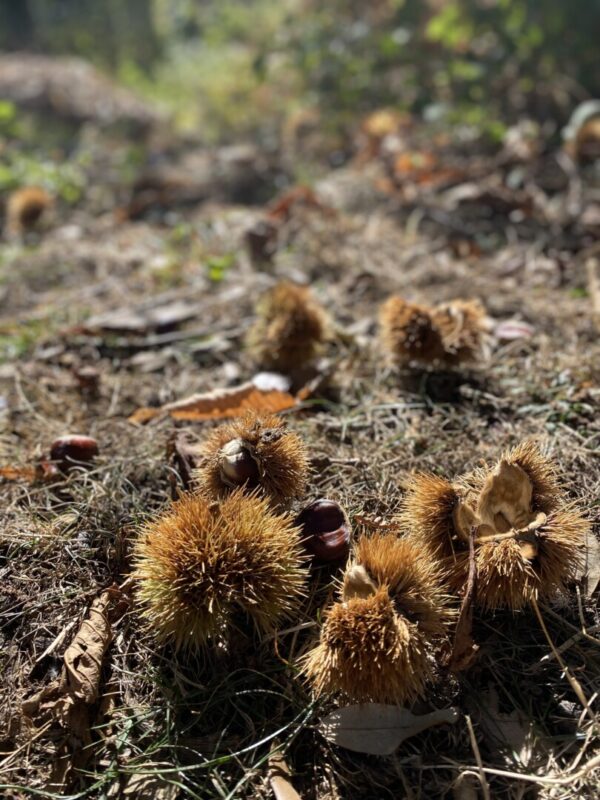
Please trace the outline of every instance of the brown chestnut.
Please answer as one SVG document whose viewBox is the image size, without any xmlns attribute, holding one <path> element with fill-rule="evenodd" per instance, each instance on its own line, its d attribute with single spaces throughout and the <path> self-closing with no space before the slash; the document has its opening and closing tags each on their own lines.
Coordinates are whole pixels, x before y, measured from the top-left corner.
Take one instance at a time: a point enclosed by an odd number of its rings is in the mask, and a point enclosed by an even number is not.
<svg viewBox="0 0 600 800">
<path fill-rule="evenodd" d="M 302 542 L 306 550 L 319 560 L 323 562 L 339 561 L 347 558 L 350 546 L 350 528 L 346 514 L 340 505 L 331 500 L 323 498 L 315 501 L 304 508 L 296 518 L 296 524 L 300 526 L 302 535 Z"/>
<path fill-rule="evenodd" d="M 250 444 L 241 439 L 237 438 L 226 443 L 219 452 L 218 457 L 220 474 L 223 482 L 231 486 L 239 486 L 244 484 L 257 485 L 260 476 L 257 462 L 252 453 Z"/>
<path fill-rule="evenodd" d="M 67 435 L 57 439 L 52 443 L 50 451 L 50 457 L 51 461 L 56 462 L 60 469 L 64 472 L 68 471 L 75 466 L 90 463 L 99 451 L 97 440 L 91 437 L 79 435 Z"/>
</svg>

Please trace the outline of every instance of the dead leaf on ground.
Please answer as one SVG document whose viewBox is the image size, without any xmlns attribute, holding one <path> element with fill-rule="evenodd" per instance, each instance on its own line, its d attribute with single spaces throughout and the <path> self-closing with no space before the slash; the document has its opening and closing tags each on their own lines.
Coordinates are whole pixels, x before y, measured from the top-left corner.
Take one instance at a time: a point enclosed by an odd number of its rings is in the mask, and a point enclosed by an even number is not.
<svg viewBox="0 0 600 800">
<path fill-rule="evenodd" d="M 148 330 L 167 330 L 195 317 L 198 311 L 197 304 L 179 300 L 165 304 L 156 306 L 152 308 L 141 308 L 137 309 L 123 308 L 91 317 L 84 324 L 78 328 L 79 332 L 91 334 L 103 331 L 136 333 Z"/>
<path fill-rule="evenodd" d="M 148 774 L 134 773 L 127 778 L 124 783 L 120 781 L 115 783 L 109 790 L 107 796 L 111 800 L 118 798 L 133 798 L 133 800 L 174 800 L 179 796 L 180 788 L 176 783 L 169 783 L 158 774 Z M 153 773 L 160 773 L 160 764 L 152 764 Z M 166 764 L 164 767 L 172 769 L 174 765 Z"/>
<path fill-rule="evenodd" d="M 301 800 L 300 796 L 293 786 L 290 780 L 291 773 L 288 765 L 284 757 L 280 752 L 276 751 L 271 753 L 268 760 L 269 770 L 269 782 L 275 798 L 275 800 Z"/>
<path fill-rule="evenodd" d="M 580 571 L 579 578 L 584 580 L 585 594 L 586 597 L 591 597 L 596 590 L 600 581 L 600 542 L 591 530 L 586 534 L 586 540 L 584 562 Z"/>
<path fill-rule="evenodd" d="M 481 785 L 478 777 L 469 772 L 462 772 L 458 777 L 454 783 L 452 789 L 452 796 L 453 800 L 479 800 L 480 796 L 479 790 Z"/>
<path fill-rule="evenodd" d="M 56 480 L 60 475 L 59 471 L 55 465 L 46 460 L 42 460 L 35 465 L 23 466 L 19 467 L 15 466 L 8 466 L 0 467 L 0 477 L 7 481 L 16 481 L 23 480 L 31 483 Z"/>
<path fill-rule="evenodd" d="M 236 387 L 212 390 L 194 395 L 158 408 L 140 408 L 129 417 L 129 421 L 134 424 L 143 424 L 158 416 L 168 415 L 174 419 L 196 421 L 231 418 L 240 416 L 248 411 L 261 411 L 267 413 L 275 413 L 295 407 L 309 396 L 312 387 L 304 387 L 296 395 L 277 387 L 281 384 L 265 382 L 262 373 L 251 380 Z"/>
<path fill-rule="evenodd" d="M 267 214 L 269 219 L 277 223 L 284 223 L 289 221 L 297 207 L 301 207 L 310 208 L 318 211 L 326 216 L 336 216 L 337 212 L 332 208 L 326 205 L 311 188 L 302 185 L 298 185 L 287 190 L 273 201 L 273 202 L 268 208 Z"/>
<path fill-rule="evenodd" d="M 99 697 L 101 672 L 105 655 L 112 638 L 112 623 L 123 615 L 128 603 L 119 588 L 113 587 L 102 593 L 91 605 L 88 618 L 84 620 L 73 640 L 65 651 L 63 668 L 59 677 L 23 703 L 22 714 L 28 724 L 37 728 L 48 725 L 53 739 L 57 734 L 64 739 L 58 748 L 48 788 L 61 789 L 68 784 L 72 771 L 83 766 L 91 754 L 91 741 L 92 707 Z"/>
<path fill-rule="evenodd" d="M 476 579 L 477 575 L 474 546 L 475 528 L 471 528 L 469 539 L 469 571 L 466 589 L 463 596 L 453 644 L 449 662 L 449 669 L 453 672 L 460 672 L 469 668 L 477 656 L 479 646 L 474 642 L 472 634 L 475 592 L 476 594 Z"/>
<path fill-rule="evenodd" d="M 417 716 L 407 709 L 392 705 L 376 704 L 365 704 L 348 706 L 334 711 L 322 720 L 319 727 L 322 733 L 328 741 L 352 751 L 377 755 L 389 755 L 395 752 L 399 745 L 407 738 L 418 734 L 431 727 L 442 724 L 455 723 L 458 719 L 458 711 L 453 708 L 437 710 L 428 714 Z"/>
<path fill-rule="evenodd" d="M 436 186 L 463 178 L 463 172 L 454 168 L 442 164 L 436 154 L 428 151 L 406 151 L 397 156 L 393 165 L 393 175 L 401 183 L 407 181 L 424 186 Z"/>
<path fill-rule="evenodd" d="M 535 759 L 536 751 L 536 737 L 533 724 L 519 709 L 514 709 L 509 713 L 500 712 L 497 691 L 492 688 L 488 691 L 469 699 L 470 712 L 476 721 L 491 755 L 498 757 L 506 764 L 514 767 L 515 760 L 523 767 L 530 767 Z"/>
</svg>

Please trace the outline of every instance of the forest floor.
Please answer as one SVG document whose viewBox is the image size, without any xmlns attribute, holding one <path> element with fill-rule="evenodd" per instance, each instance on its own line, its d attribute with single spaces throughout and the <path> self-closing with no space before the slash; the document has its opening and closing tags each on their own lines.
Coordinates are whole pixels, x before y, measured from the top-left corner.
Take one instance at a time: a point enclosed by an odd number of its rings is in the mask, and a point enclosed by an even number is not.
<svg viewBox="0 0 600 800">
<path fill-rule="evenodd" d="M 600 338 L 595 325 L 587 271 L 600 228 L 600 187 L 594 166 L 573 166 L 558 147 L 539 138 L 530 146 L 493 148 L 411 126 L 396 133 L 390 156 L 379 139 L 352 145 L 344 166 L 322 170 L 309 195 L 276 214 L 276 234 L 253 238 L 271 251 L 262 259 L 248 247 L 248 231 L 275 217 L 267 204 L 284 189 L 285 159 L 242 148 L 214 151 L 161 134 L 154 142 L 153 173 L 132 186 L 145 167 L 131 163 L 131 140 L 88 125 L 68 157 L 85 176 L 81 197 L 71 205 L 59 199 L 35 232 L 2 241 L 0 264 L 0 388 L 2 529 L 0 533 L 1 624 L 0 782 L 4 796 L 259 798 L 273 796 L 274 754 L 281 752 L 300 798 L 593 798 L 600 792 L 599 751 L 600 618 L 583 580 L 566 600 L 542 606 L 545 623 L 590 703 L 584 710 L 564 677 L 532 612 L 477 614 L 474 631 L 479 656 L 468 672 L 443 676 L 416 710 L 456 707 L 458 721 L 407 738 L 393 756 L 362 755 L 333 745 L 320 734 L 319 720 L 336 706 L 335 697 L 315 702 L 297 674 L 297 659 L 315 641 L 317 612 L 332 594 L 335 570 L 316 569 L 304 614 L 276 638 L 240 635 L 228 653 L 196 660 L 159 649 L 142 626 L 128 582 L 132 542 L 143 520 L 166 504 L 182 483 L 172 453 L 175 436 L 200 441 L 217 422 L 177 420 L 163 413 L 143 424 L 129 419 L 136 410 L 243 383 L 260 371 L 243 345 L 258 296 L 281 279 L 307 282 L 335 319 L 339 334 L 329 345 L 310 396 L 284 413 L 287 423 L 307 441 L 313 469 L 307 500 L 326 495 L 345 505 L 351 521 L 389 519 L 398 509 L 409 473 L 427 469 L 449 478 L 496 457 L 521 439 L 536 437 L 560 467 L 561 479 L 600 532 Z M 429 305 L 459 297 L 481 299 L 494 322 L 497 336 L 489 360 L 477 369 L 440 373 L 390 369 L 377 342 L 377 308 L 392 292 Z M 60 710 L 63 655 L 97 601 L 110 627 L 90 703 Z M 52 440 L 70 432 L 93 436 L 100 450 L 91 467 L 49 477 L 47 459 Z"/>
</svg>

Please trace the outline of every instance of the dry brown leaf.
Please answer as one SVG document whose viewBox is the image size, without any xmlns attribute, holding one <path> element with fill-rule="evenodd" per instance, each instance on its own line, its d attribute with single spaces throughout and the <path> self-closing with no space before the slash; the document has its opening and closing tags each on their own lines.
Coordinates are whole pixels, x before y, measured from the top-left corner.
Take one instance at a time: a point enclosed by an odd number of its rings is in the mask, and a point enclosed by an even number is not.
<svg viewBox="0 0 600 800">
<path fill-rule="evenodd" d="M 290 781 L 290 770 L 288 765 L 283 756 L 280 752 L 273 752 L 269 758 L 269 782 L 275 798 L 275 800 L 301 800 L 300 796 L 294 788 Z"/>
<path fill-rule="evenodd" d="M 268 218 L 276 222 L 285 223 L 292 217 L 296 207 L 300 207 L 311 208 L 318 211 L 326 216 L 335 216 L 336 212 L 322 201 L 311 188 L 302 185 L 298 185 L 287 190 L 273 201 L 268 210 Z"/>
<path fill-rule="evenodd" d="M 130 775 L 124 784 L 117 782 L 109 789 L 107 796 L 110 800 L 114 800 L 118 798 L 133 798 L 133 800 L 174 800 L 179 795 L 180 787 L 175 783 L 166 782 L 159 774 L 151 774 L 135 773 Z M 153 770 L 159 772 L 161 764 L 153 764 Z M 172 765 L 166 764 L 166 769 L 172 769 Z"/>
<path fill-rule="evenodd" d="M 31 466 L 19 467 L 9 466 L 0 467 L 0 478 L 10 481 L 23 480 L 33 481 L 35 479 L 36 473 L 35 467 Z"/>
<path fill-rule="evenodd" d="M 591 597 L 596 590 L 600 581 L 600 543 L 592 531 L 589 531 L 586 536 L 585 557 L 585 562 L 583 566 L 581 576 L 585 582 L 585 593 L 586 597 Z"/>
<path fill-rule="evenodd" d="M 55 465 L 48 461 L 43 460 L 34 465 L 19 467 L 9 466 L 0 467 L 0 478 L 9 481 L 15 481 L 24 480 L 32 483 L 40 481 L 51 481 L 59 477 L 59 471 Z"/>
<path fill-rule="evenodd" d="M 420 716 L 415 715 L 407 709 L 398 706 L 379 704 L 364 704 L 344 707 L 333 712 L 321 721 L 320 730 L 327 740 L 352 751 L 378 755 L 391 755 L 405 739 L 436 725 L 457 722 L 458 712 L 453 708 L 439 710 Z"/>
<path fill-rule="evenodd" d="M 308 396 L 310 390 L 302 390 L 295 395 L 281 389 L 258 386 L 255 381 L 250 381 L 236 387 L 224 389 L 218 389 L 194 395 L 179 401 L 165 405 L 159 408 L 140 408 L 129 417 L 129 421 L 134 424 L 143 424 L 158 416 L 168 415 L 175 419 L 197 421 L 238 417 L 249 411 L 260 411 L 266 413 L 274 413 L 293 408 Z"/>
<path fill-rule="evenodd" d="M 126 307 L 91 317 L 78 329 L 82 332 L 89 333 L 95 333 L 106 331 L 137 333 L 149 330 L 166 330 L 175 327 L 181 323 L 193 318 L 197 315 L 197 308 L 195 304 L 180 300 L 177 300 L 166 304 L 158 305 L 154 307 L 133 309 Z"/>
<path fill-rule="evenodd" d="M 54 789 L 62 789 L 67 785 L 73 769 L 82 768 L 90 754 L 92 713 L 92 707 L 99 695 L 100 679 L 104 657 L 112 638 L 112 620 L 121 616 L 126 606 L 126 601 L 121 591 L 115 587 L 105 591 L 93 601 L 89 614 L 65 652 L 63 669 L 59 677 L 23 703 L 22 714 L 28 723 L 37 727 L 48 724 L 53 738 L 62 734 L 64 740 L 58 749 L 49 786 Z"/>
<path fill-rule="evenodd" d="M 457 169 L 443 165 L 435 153 L 427 151 L 408 151 L 400 154 L 394 161 L 393 170 L 395 178 L 401 182 L 407 181 L 424 186 L 432 186 L 441 184 L 461 178 L 464 174 Z"/>
</svg>

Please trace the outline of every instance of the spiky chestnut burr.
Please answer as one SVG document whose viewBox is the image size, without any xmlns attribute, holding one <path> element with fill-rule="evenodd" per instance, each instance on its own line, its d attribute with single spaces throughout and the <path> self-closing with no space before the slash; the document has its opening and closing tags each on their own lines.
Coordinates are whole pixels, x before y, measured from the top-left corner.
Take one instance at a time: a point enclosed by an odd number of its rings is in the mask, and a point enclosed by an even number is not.
<svg viewBox="0 0 600 800">
<path fill-rule="evenodd" d="M 431 475 L 417 475 L 413 479 L 404 502 L 401 519 L 415 541 L 424 543 L 435 552 L 447 576 L 450 587 L 457 592 L 465 585 L 469 568 L 468 541 L 472 529 L 474 537 L 477 578 L 477 602 L 481 607 L 491 609 L 506 607 L 517 611 L 539 597 L 547 597 L 564 590 L 566 585 L 575 578 L 589 524 L 581 513 L 566 500 L 557 480 L 555 467 L 533 442 L 526 441 L 505 452 L 493 468 L 479 470 L 456 480 L 453 484 Z"/>
<path fill-rule="evenodd" d="M 34 227 L 44 213 L 52 204 L 52 199 L 46 191 L 39 187 L 32 186 L 18 189 L 11 193 L 7 201 L 6 214 L 6 227 L 9 235 L 17 235 Z"/>
<path fill-rule="evenodd" d="M 418 364 L 438 364 L 448 367 L 482 360 L 486 355 L 489 339 L 489 322 L 484 309 L 477 301 L 457 300 L 431 308 L 426 306 L 409 303 L 399 296 L 392 296 L 382 306 L 379 314 L 380 336 L 383 348 L 397 365 Z"/>
<path fill-rule="evenodd" d="M 304 495 L 309 469 L 306 447 L 298 435 L 288 429 L 283 421 L 277 416 L 250 412 L 242 418 L 218 427 L 208 437 L 202 446 L 200 454 L 205 463 L 195 474 L 199 488 L 210 496 L 216 498 L 223 497 L 236 487 L 243 486 L 248 490 L 257 489 L 277 505 L 284 505 Z"/>
<path fill-rule="evenodd" d="M 146 525 L 135 544 L 135 577 L 143 615 L 159 642 L 171 642 L 176 649 L 198 649 L 213 639 L 226 639 L 233 616 L 242 612 L 262 631 L 270 631 L 278 621 L 292 612 L 304 591 L 306 574 L 299 533 L 289 516 L 274 513 L 265 499 L 254 494 L 246 495 L 239 488 L 219 503 L 211 503 L 202 495 L 186 495 L 164 513 Z"/>
<path fill-rule="evenodd" d="M 430 362 L 442 359 L 444 350 L 440 333 L 433 323 L 429 309 L 425 306 L 409 303 L 399 296 L 392 296 L 380 307 L 379 316 L 380 338 L 384 349 L 391 357 L 396 364 L 402 365 L 414 362 Z"/>
<path fill-rule="evenodd" d="M 433 308 L 431 314 L 433 323 L 440 333 L 444 350 L 442 361 L 450 366 L 460 364 L 476 363 L 485 359 L 488 355 L 490 339 L 491 322 L 483 305 L 478 300 L 467 300 L 457 299 L 450 302 L 438 305 Z"/>
<path fill-rule="evenodd" d="M 256 362 L 266 368 L 287 374 L 295 371 L 307 365 L 319 355 L 328 336 L 329 322 L 326 312 L 313 296 L 309 288 L 282 281 L 262 296 L 256 307 L 257 320 L 248 333 L 246 341 L 249 351 Z"/>
<path fill-rule="evenodd" d="M 393 532 L 360 538 L 356 547 L 355 560 L 345 571 L 339 599 L 327 610 L 318 643 L 302 660 L 301 667 L 316 696 L 336 691 L 357 702 L 380 702 L 403 703 L 412 701 L 423 694 L 427 685 L 434 678 L 433 653 L 445 636 L 445 625 L 450 616 L 438 573 L 431 558 L 424 558 L 422 550 Z"/>
<path fill-rule="evenodd" d="M 296 519 L 296 524 L 300 527 L 303 546 L 317 560 L 324 563 L 340 561 L 347 558 L 350 548 L 350 541 L 351 533 L 350 526 L 346 513 L 338 503 L 325 498 L 321 498 L 311 503 L 300 512 Z"/>
</svg>

